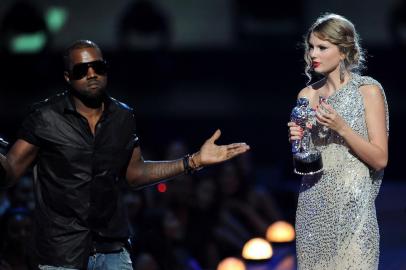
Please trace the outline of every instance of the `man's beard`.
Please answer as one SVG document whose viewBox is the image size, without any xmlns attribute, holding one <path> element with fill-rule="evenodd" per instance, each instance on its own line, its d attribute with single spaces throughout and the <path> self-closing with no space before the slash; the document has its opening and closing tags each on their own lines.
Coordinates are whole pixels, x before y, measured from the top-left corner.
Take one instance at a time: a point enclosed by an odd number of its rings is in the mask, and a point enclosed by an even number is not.
<svg viewBox="0 0 406 270">
<path fill-rule="evenodd" d="M 101 89 L 95 93 L 92 93 L 83 91 L 79 91 L 71 87 L 70 90 L 71 94 L 77 98 L 86 106 L 90 108 L 100 108 L 107 95 L 105 89 Z"/>
</svg>

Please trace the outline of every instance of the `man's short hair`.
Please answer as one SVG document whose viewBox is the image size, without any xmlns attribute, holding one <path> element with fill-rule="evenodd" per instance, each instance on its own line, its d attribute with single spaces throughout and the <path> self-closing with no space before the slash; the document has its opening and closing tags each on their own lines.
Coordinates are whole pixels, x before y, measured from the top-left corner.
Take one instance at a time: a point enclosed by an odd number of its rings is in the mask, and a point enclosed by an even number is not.
<svg viewBox="0 0 406 270">
<path fill-rule="evenodd" d="M 75 40 L 71 45 L 66 48 L 63 54 L 64 66 L 65 70 L 68 71 L 69 71 L 70 67 L 70 56 L 72 52 L 73 51 L 77 49 L 89 48 L 93 48 L 97 49 L 100 53 L 102 56 L 102 53 L 98 45 L 92 41 L 88 40 Z"/>
</svg>

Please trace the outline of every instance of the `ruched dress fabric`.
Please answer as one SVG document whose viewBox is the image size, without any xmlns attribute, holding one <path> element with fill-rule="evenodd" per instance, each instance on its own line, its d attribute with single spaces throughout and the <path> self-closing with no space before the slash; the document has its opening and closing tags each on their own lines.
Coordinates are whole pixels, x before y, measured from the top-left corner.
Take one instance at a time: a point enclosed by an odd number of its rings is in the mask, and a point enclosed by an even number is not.
<svg viewBox="0 0 406 270">
<path fill-rule="evenodd" d="M 369 270 L 378 269 L 379 255 L 379 232 L 376 214 L 375 203 L 381 184 L 383 176 L 383 171 L 376 171 L 370 168 L 355 155 L 349 148 L 344 139 L 335 132 L 319 124 L 314 124 L 311 133 L 313 144 L 322 153 L 324 172 L 314 175 L 304 176 L 301 183 L 296 216 L 296 221 L 298 268 L 302 270 L 321 270 L 362 269 Z M 370 77 L 362 76 L 352 73 L 350 81 L 328 98 L 328 102 L 355 132 L 368 141 L 368 132 L 365 117 L 365 110 L 363 98 L 359 88 L 363 85 L 377 85 L 381 90 L 385 102 L 387 131 L 389 134 L 389 121 L 388 108 L 384 91 L 380 83 Z"/>
</svg>

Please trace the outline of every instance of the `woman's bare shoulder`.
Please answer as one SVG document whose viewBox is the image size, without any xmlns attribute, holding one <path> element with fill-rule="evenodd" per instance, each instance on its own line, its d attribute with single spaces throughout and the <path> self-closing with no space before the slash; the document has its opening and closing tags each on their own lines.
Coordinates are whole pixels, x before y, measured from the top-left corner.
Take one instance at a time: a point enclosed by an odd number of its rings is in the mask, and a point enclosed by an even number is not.
<svg viewBox="0 0 406 270">
<path fill-rule="evenodd" d="M 320 80 L 312 84 L 305 87 L 299 91 L 298 98 L 304 97 L 308 97 L 308 98 L 313 96 L 320 88 L 324 86 L 325 82 L 325 80 L 323 79 Z"/>
</svg>

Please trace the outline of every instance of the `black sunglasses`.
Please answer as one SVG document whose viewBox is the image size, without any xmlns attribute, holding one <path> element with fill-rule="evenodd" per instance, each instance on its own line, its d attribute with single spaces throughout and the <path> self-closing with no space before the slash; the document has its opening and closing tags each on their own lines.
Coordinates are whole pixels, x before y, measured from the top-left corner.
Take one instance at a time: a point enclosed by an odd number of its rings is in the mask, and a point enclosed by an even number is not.
<svg viewBox="0 0 406 270">
<path fill-rule="evenodd" d="M 86 76 L 90 67 L 92 67 L 95 72 L 99 75 L 104 75 L 107 73 L 108 65 L 107 67 L 107 62 L 104 60 L 98 60 L 94 61 L 85 63 L 81 63 L 74 65 L 69 75 L 70 79 L 75 80 L 79 80 Z"/>
</svg>

